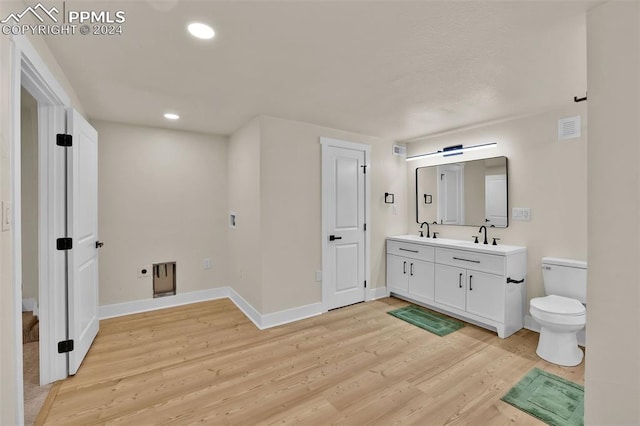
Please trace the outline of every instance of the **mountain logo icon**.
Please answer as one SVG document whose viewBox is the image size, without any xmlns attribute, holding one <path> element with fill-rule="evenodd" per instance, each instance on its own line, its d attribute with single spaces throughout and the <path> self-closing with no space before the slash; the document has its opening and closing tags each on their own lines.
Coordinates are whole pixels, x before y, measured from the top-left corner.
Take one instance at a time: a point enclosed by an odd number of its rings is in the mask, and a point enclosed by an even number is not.
<svg viewBox="0 0 640 426">
<path fill-rule="evenodd" d="M 0 23 L 5 24 L 9 23 L 12 19 L 16 25 L 26 15 L 30 13 L 38 20 L 42 23 L 44 23 L 47 16 L 50 19 L 55 23 L 59 22 L 54 14 L 58 15 L 59 11 L 55 6 L 48 10 L 43 4 L 39 2 L 35 7 L 29 6 L 24 10 L 20 13 L 12 13 L 3 20 Z"/>
</svg>

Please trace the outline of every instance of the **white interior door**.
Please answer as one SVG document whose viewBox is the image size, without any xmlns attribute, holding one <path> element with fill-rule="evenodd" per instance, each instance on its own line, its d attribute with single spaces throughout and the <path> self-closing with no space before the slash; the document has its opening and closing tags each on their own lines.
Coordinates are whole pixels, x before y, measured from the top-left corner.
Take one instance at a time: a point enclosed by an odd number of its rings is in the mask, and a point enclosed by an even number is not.
<svg viewBox="0 0 640 426">
<path fill-rule="evenodd" d="M 325 215 L 323 261 L 323 290 L 326 309 L 332 309 L 363 301 L 365 300 L 365 178 L 366 152 L 362 150 L 323 145 L 323 206 Z"/>
<path fill-rule="evenodd" d="M 486 221 L 488 226 L 507 227 L 507 184 L 506 175 L 487 175 L 485 178 L 485 199 Z"/>
<path fill-rule="evenodd" d="M 98 139 L 96 130 L 75 110 L 71 109 L 68 112 L 68 130 L 73 138 L 73 145 L 68 156 L 68 234 L 72 239 L 72 249 L 68 251 L 68 316 L 69 338 L 74 341 L 74 348 L 69 354 L 69 374 L 75 375 L 99 330 L 98 309 L 98 164 Z"/>
<path fill-rule="evenodd" d="M 438 166 L 437 170 L 438 178 L 438 222 L 443 224 L 465 225 L 464 214 L 464 166 L 457 164 L 450 164 Z"/>
</svg>

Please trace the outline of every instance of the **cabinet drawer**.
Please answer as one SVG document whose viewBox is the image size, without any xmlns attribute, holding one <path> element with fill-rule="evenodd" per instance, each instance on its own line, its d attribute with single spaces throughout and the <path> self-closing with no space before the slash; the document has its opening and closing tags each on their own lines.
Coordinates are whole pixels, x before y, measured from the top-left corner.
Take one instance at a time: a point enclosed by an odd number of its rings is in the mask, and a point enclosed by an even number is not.
<svg viewBox="0 0 640 426">
<path fill-rule="evenodd" d="M 442 264 L 460 267 L 499 275 L 505 275 L 505 257 L 501 256 L 460 250 L 441 248 L 436 248 L 436 262 Z"/>
<path fill-rule="evenodd" d="M 433 247 L 390 240 L 387 240 L 387 253 L 414 259 L 433 262 L 435 256 Z"/>
</svg>

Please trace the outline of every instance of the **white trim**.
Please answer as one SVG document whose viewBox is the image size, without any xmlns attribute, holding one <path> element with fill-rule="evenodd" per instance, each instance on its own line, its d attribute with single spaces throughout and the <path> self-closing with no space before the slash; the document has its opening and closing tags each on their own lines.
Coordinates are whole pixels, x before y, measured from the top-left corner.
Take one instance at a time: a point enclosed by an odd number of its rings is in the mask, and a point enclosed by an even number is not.
<svg viewBox="0 0 640 426">
<path fill-rule="evenodd" d="M 367 285 L 371 285 L 371 233 L 371 186 L 370 171 L 364 174 L 365 196 L 365 216 L 364 220 L 368 228 L 364 235 L 365 249 L 365 278 Z M 370 167 L 371 151 L 370 145 L 324 137 L 320 137 L 320 143 L 322 147 L 321 162 L 321 168 L 324 169 L 324 165 L 326 152 L 325 147 L 334 147 L 364 152 L 364 166 Z M 322 176 L 321 191 L 322 204 L 321 208 L 322 222 L 322 276 L 325 277 L 329 276 L 327 262 L 329 247 L 328 242 L 325 236 L 329 234 L 328 230 L 329 216 L 325 200 L 327 197 L 327 188 L 326 177 Z M 327 305 L 329 298 L 329 290 L 326 282 L 323 278 L 322 285 L 322 310 L 327 312 Z M 367 299 L 367 290 L 365 287 L 365 302 Z"/>
<path fill-rule="evenodd" d="M 261 329 L 265 329 L 304 319 L 316 316 L 326 312 L 323 308 L 323 304 L 320 302 L 311 304 L 262 315 L 261 324 Z"/>
<path fill-rule="evenodd" d="M 330 146 L 347 149 L 350 149 L 358 151 L 365 151 L 365 153 L 369 154 L 371 150 L 371 146 L 370 145 L 353 142 L 336 139 L 325 137 L 320 137 L 320 144 L 323 146 Z"/>
<path fill-rule="evenodd" d="M 98 311 L 99 319 L 104 319 L 167 308 L 205 301 L 219 299 L 229 297 L 229 287 L 220 287 L 211 289 L 178 294 L 173 296 L 169 296 L 157 298 L 140 300 L 115 304 L 100 306 Z"/>
<path fill-rule="evenodd" d="M 261 325 L 262 323 L 262 315 L 248 302 L 239 294 L 232 288 L 229 288 L 229 297 L 234 304 L 244 313 L 247 318 L 251 320 L 258 329 L 262 329 Z"/>
<path fill-rule="evenodd" d="M 234 290 L 229 287 L 219 287 L 211 289 L 178 294 L 174 296 L 170 296 L 152 299 L 147 299 L 101 306 L 99 308 L 99 316 L 100 320 L 111 318 L 168 308 L 217 299 L 229 298 L 244 315 L 255 324 L 258 329 L 262 330 L 319 315 L 325 312 L 320 302 L 262 315 L 248 302 Z"/>
<path fill-rule="evenodd" d="M 21 87 L 23 86 L 37 99 L 39 111 L 41 106 L 60 107 L 69 106 L 70 102 L 69 98 L 27 38 L 22 35 L 10 36 L 9 42 L 10 56 L 9 127 L 8 131 L 10 139 L 9 155 L 10 159 L 10 192 L 12 224 L 11 235 L 12 276 L 15 314 L 14 319 L 14 336 L 11 340 L 14 346 L 14 373 L 15 393 L 17 400 L 15 407 L 15 419 L 18 424 L 24 423 L 23 375 L 22 351 L 21 300 L 22 296 L 21 281 L 22 258 L 21 247 L 21 172 L 21 137 L 20 133 L 21 107 Z M 66 357 L 49 356 L 52 352 L 48 347 L 55 336 L 50 330 L 60 326 L 59 322 L 64 320 L 54 306 L 50 309 L 48 297 L 60 292 L 59 284 L 53 275 L 52 282 L 39 283 L 40 290 L 46 285 L 50 292 L 40 292 L 41 341 L 40 352 L 40 380 L 42 384 L 66 377 Z M 39 257 L 41 276 L 46 274 L 54 262 L 50 259 L 53 248 L 43 250 L 49 230 L 45 229 L 39 236 Z M 45 141 L 41 140 L 40 127 L 45 125 L 50 129 L 54 128 L 56 115 L 48 115 L 38 118 L 38 129 L 39 149 Z M 43 212 L 48 215 L 50 206 L 46 203 L 40 207 L 39 224 L 44 224 Z M 40 188 L 39 201 L 48 200 L 49 186 Z M 39 165 L 39 174 L 46 173 L 41 168 L 44 161 L 40 156 Z M 63 368 L 65 372 L 63 377 L 58 377 Z"/>
<path fill-rule="evenodd" d="M 388 288 L 385 286 L 381 287 L 373 288 L 367 288 L 366 297 L 366 301 L 370 301 L 379 299 L 389 297 L 390 294 Z"/>
</svg>

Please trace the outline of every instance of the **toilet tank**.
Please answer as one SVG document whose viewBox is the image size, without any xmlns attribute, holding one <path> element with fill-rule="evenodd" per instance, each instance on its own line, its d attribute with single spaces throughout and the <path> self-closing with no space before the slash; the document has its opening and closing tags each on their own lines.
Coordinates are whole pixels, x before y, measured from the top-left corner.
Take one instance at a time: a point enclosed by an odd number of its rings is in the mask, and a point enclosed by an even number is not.
<svg viewBox="0 0 640 426">
<path fill-rule="evenodd" d="M 571 298 L 579 300 L 581 303 L 586 304 L 587 279 L 587 263 L 583 261 L 548 257 L 544 257 L 542 261 L 543 281 L 546 295 L 557 295 Z"/>
</svg>

